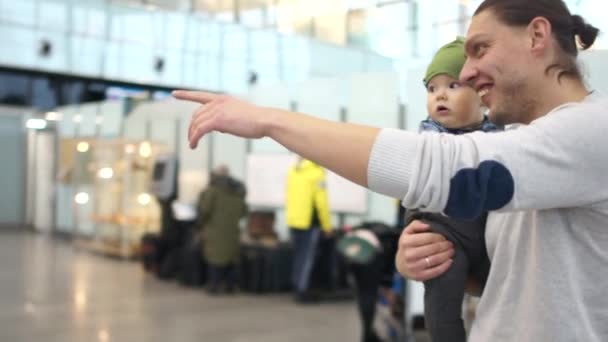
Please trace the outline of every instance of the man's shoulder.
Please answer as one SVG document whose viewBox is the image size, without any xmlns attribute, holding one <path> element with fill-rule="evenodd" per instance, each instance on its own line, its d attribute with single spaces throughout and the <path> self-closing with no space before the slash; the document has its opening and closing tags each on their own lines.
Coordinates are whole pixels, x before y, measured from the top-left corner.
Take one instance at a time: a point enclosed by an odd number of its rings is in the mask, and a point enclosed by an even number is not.
<svg viewBox="0 0 608 342">
<path fill-rule="evenodd" d="M 559 110 L 589 111 L 589 109 L 595 109 L 603 111 L 608 107 L 608 96 L 600 92 L 593 91 L 582 101 L 578 102 L 568 103 L 561 106 L 556 109 Z"/>
<path fill-rule="evenodd" d="M 578 104 L 580 108 L 600 108 L 604 110 L 608 107 L 608 96 L 602 93 L 597 91 L 593 91 L 582 101 Z"/>
<path fill-rule="evenodd" d="M 575 102 L 565 103 L 555 108 L 547 114 L 533 121 L 529 126 L 548 125 L 560 128 L 566 128 L 570 131 L 577 131 L 584 130 L 588 132 L 598 130 L 604 131 L 608 122 L 608 96 L 592 94 L 580 102 Z"/>
</svg>

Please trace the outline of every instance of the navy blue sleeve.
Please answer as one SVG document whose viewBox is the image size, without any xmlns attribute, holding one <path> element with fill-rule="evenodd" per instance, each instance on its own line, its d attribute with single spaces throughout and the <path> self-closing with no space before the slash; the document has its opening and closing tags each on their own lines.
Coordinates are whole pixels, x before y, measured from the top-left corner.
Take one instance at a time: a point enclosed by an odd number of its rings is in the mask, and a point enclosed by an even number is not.
<svg viewBox="0 0 608 342">
<path fill-rule="evenodd" d="M 514 182 L 513 177 L 508 169 L 501 163 L 494 161 L 482 161 L 477 168 L 467 168 L 460 170 L 454 175 L 450 181 L 450 189 L 447 203 L 443 213 L 450 217 L 460 219 L 474 219 L 489 211 L 499 209 L 509 203 L 513 197 L 514 193 Z"/>
</svg>

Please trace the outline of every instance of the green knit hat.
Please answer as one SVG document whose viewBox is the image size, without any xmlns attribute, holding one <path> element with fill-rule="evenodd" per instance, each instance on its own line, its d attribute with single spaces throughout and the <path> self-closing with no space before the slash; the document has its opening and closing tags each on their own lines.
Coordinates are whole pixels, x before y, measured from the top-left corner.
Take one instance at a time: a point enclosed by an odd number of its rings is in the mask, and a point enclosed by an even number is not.
<svg viewBox="0 0 608 342">
<path fill-rule="evenodd" d="M 460 79 L 458 78 L 466 60 L 464 48 L 464 38 L 458 37 L 456 40 L 445 45 L 438 50 L 429 66 L 428 67 L 423 81 L 426 86 L 433 77 L 442 74 L 446 74 L 456 79 Z"/>
</svg>

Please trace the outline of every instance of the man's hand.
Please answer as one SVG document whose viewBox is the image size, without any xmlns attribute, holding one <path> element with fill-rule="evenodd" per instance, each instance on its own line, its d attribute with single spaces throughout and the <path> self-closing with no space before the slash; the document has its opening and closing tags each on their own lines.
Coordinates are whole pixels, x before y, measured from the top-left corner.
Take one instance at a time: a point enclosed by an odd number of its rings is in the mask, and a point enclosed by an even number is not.
<svg viewBox="0 0 608 342">
<path fill-rule="evenodd" d="M 452 263 L 452 257 L 454 253 L 453 244 L 440 234 L 429 232 L 430 226 L 420 221 L 415 220 L 406 227 L 400 237 L 398 250 L 395 261 L 397 269 L 403 276 L 414 280 L 423 281 L 434 278 L 442 274 L 449 268 Z"/>
<path fill-rule="evenodd" d="M 188 135 L 189 144 L 191 148 L 196 148 L 199 140 L 206 134 L 213 131 L 217 131 L 234 135 L 246 138 L 261 138 L 267 135 L 268 124 L 273 120 L 269 117 L 274 112 L 271 110 L 265 110 L 262 108 L 226 95 L 221 95 L 205 92 L 176 90 L 172 94 L 175 98 L 199 103 L 201 106 L 193 113 L 190 124 Z"/>
</svg>

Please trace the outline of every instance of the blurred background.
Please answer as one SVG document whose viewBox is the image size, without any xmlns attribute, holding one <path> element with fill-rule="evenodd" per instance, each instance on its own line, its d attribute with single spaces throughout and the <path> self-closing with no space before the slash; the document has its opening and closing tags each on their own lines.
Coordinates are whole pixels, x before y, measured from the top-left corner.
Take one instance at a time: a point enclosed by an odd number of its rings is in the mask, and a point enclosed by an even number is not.
<svg viewBox="0 0 608 342">
<path fill-rule="evenodd" d="M 361 338 L 352 271 L 334 247 L 345 234 L 359 227 L 391 227 L 398 236 L 399 205 L 396 200 L 372 193 L 328 172 L 327 178 L 332 227 L 335 233 L 318 252 L 315 282 L 321 294 L 315 305 L 295 305 L 288 294 L 291 251 L 285 213 L 285 193 L 288 171 L 296 159 L 281 146 L 266 139 L 251 141 L 214 133 L 204 137 L 197 150 L 189 150 L 186 140 L 189 118 L 197 106 L 170 98 L 171 89 L 192 89 L 231 94 L 257 104 L 305 112 L 331 120 L 414 130 L 427 113 L 422 78 L 427 63 L 440 46 L 466 33 L 472 15 L 481 1 L 455 0 L 64 0 L 0 0 L 0 201 L 0 301 L 5 309 L 0 314 L 0 339 L 8 341 L 125 341 L 129 340 L 164 341 L 177 338 L 181 341 L 355 341 Z M 240 222 L 239 290 L 235 296 L 213 296 L 204 292 L 204 264 L 187 264 L 203 257 L 188 248 L 197 237 L 199 195 L 207 189 L 214 170 L 223 165 L 247 188 L 248 213 Z M 402 301 L 399 311 L 380 297 L 374 325 L 384 341 L 425 340 L 421 286 L 407 281 L 394 289 Z M 607 89 L 608 38 L 602 33 L 591 51 L 581 53 L 589 84 L 598 91 Z M 601 0 L 568 0 L 568 7 L 604 32 L 608 27 L 602 16 L 608 5 Z M 473 303 L 463 308 L 472 318 Z"/>
</svg>

